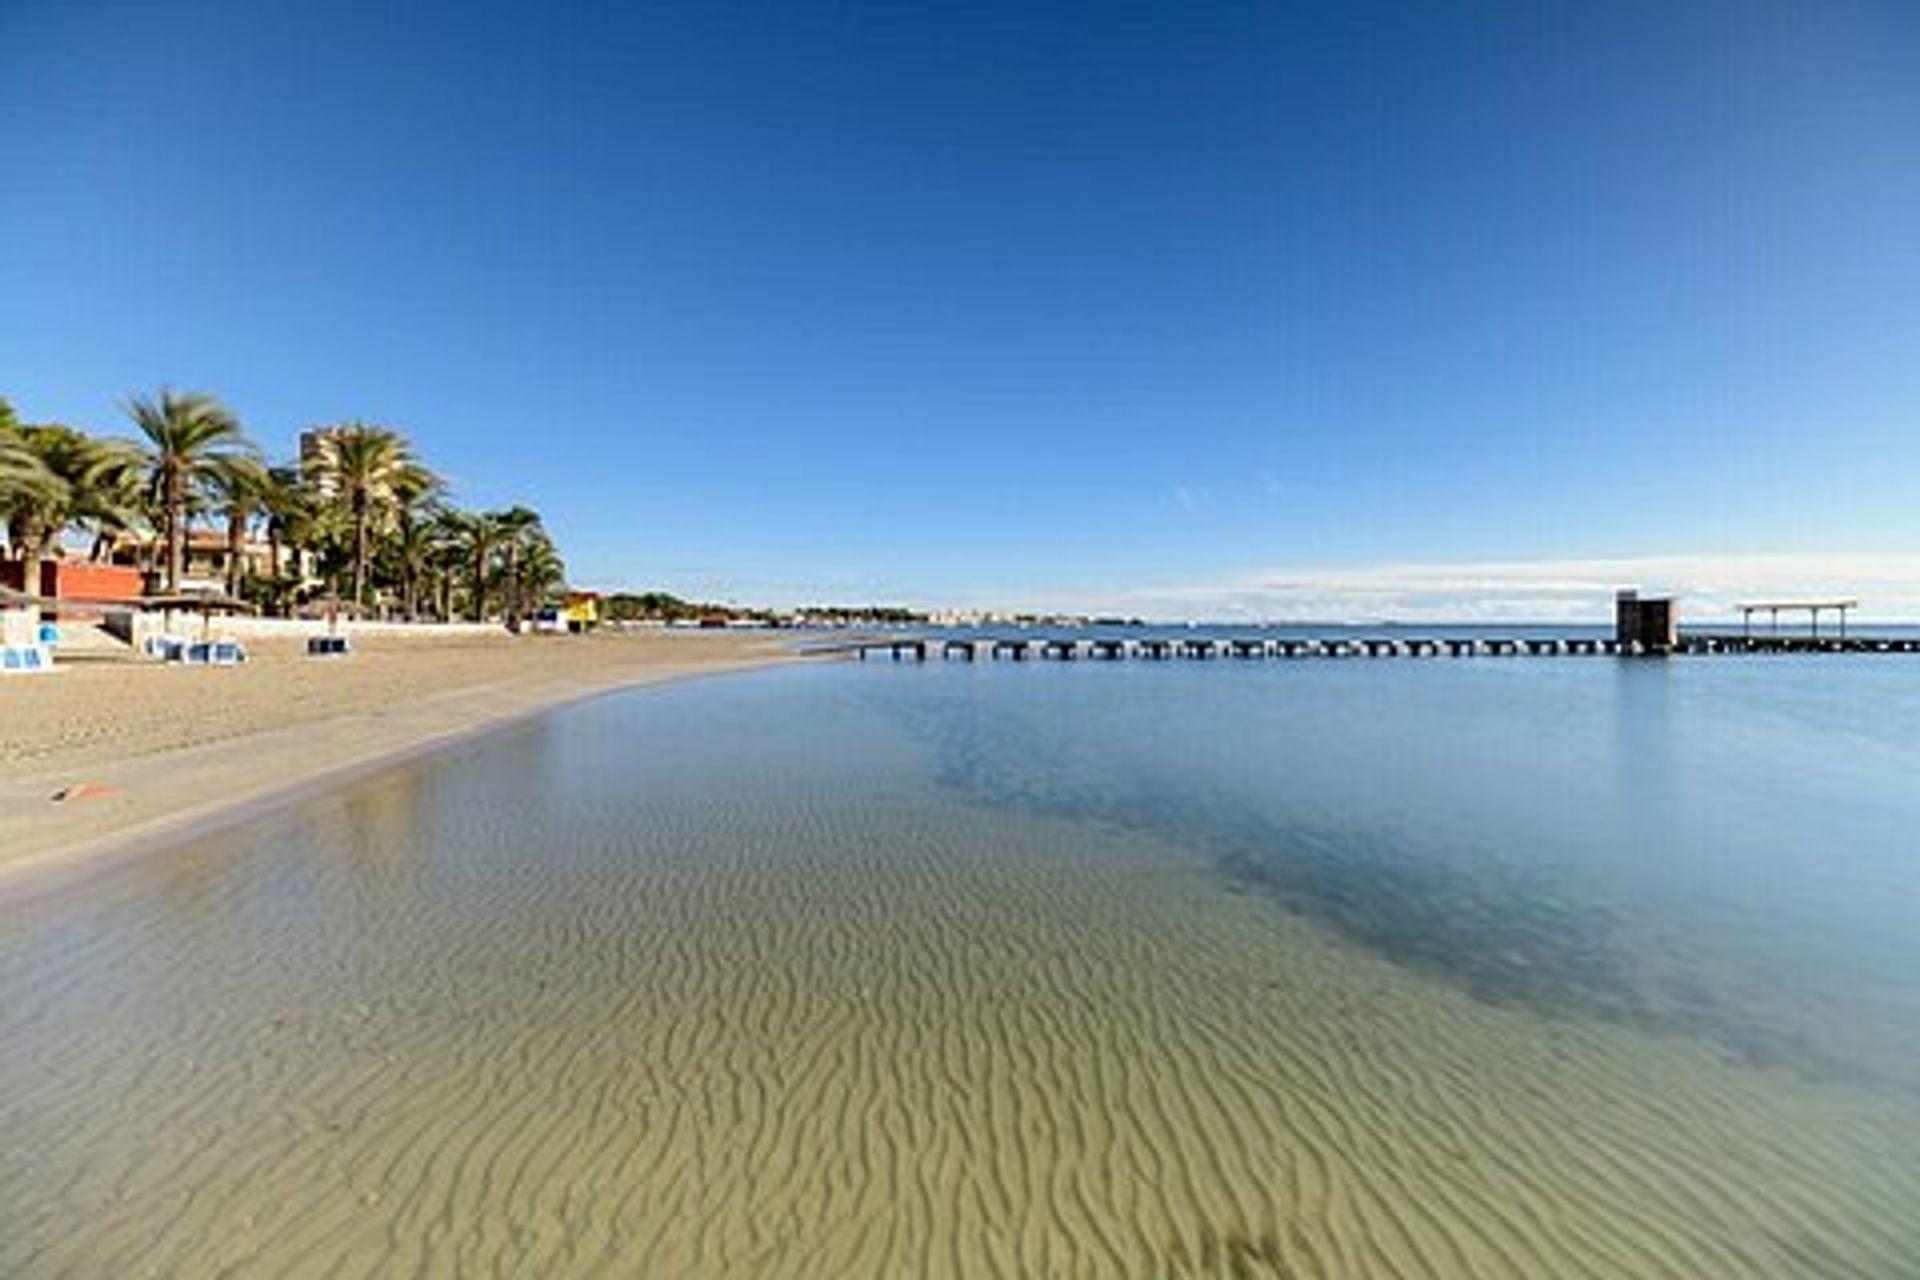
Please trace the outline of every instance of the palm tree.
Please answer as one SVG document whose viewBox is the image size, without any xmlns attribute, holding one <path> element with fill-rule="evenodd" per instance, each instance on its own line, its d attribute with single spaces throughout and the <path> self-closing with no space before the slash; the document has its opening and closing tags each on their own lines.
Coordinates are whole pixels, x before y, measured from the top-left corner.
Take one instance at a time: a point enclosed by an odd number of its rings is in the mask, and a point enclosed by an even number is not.
<svg viewBox="0 0 1920 1280">
<path fill-rule="evenodd" d="M 108 438 L 94 440 L 95 457 L 84 475 L 75 479 L 74 521 L 93 535 L 88 559 L 98 562 L 108 559 L 121 539 L 145 524 L 148 505 L 142 473 L 143 462 L 139 448 L 133 442 Z"/>
<path fill-rule="evenodd" d="M 528 508 L 518 505 L 490 515 L 504 556 L 504 580 L 508 626 L 517 630 L 524 607 L 521 585 L 521 558 L 535 538 L 545 539 L 540 516 Z"/>
<path fill-rule="evenodd" d="M 309 549 L 313 531 L 313 506 L 312 495 L 297 466 L 277 466 L 269 468 L 260 495 L 260 502 L 266 518 L 265 530 L 269 548 L 268 575 L 276 581 L 282 576 L 282 552 L 291 546 L 296 552 Z"/>
<path fill-rule="evenodd" d="M 486 619 L 487 585 L 493 554 L 500 538 L 493 516 L 486 513 L 450 511 L 443 522 L 451 541 L 461 550 L 470 582 L 469 606 L 473 621 L 482 622 Z"/>
<path fill-rule="evenodd" d="M 138 452 L 127 442 L 95 438 L 71 427 L 51 424 L 19 426 L 13 436 L 38 461 L 42 479 L 13 500 L 7 512 L 8 541 L 16 553 L 29 562 L 44 558 L 61 532 L 75 525 L 91 526 L 96 534 L 96 553 L 101 539 L 128 527 L 136 517 L 138 504 Z"/>
<path fill-rule="evenodd" d="M 91 527 L 96 534 L 95 551 L 100 551 L 100 541 L 126 528 L 138 517 L 137 451 L 127 442 L 92 437 L 72 427 L 51 425 L 20 425 L 11 433 L 16 459 L 22 451 L 31 456 L 33 481 L 17 491 L 5 510 L 8 540 L 15 554 L 31 562 L 45 557 L 60 534 L 71 526 Z"/>
<path fill-rule="evenodd" d="M 565 584 L 565 572 L 563 562 L 550 538 L 543 532 L 530 540 L 522 547 L 517 566 L 523 599 L 532 601 L 536 607 L 551 592 Z"/>
<path fill-rule="evenodd" d="M 17 513 L 58 494 L 59 482 L 25 438 L 9 403 L 0 397 L 0 518 L 4 518 L 9 532 L 9 548 L 17 554 L 20 550 L 10 533 Z"/>
<path fill-rule="evenodd" d="M 40 428 L 21 426 L 9 434 L 8 456 L 16 477 L 5 511 L 5 532 L 12 556 L 30 565 L 44 557 L 53 539 L 68 522 L 72 503 L 72 486 L 55 462 L 73 465 L 81 441 L 65 428 Z"/>
<path fill-rule="evenodd" d="M 563 565 L 537 513 L 521 505 L 489 513 L 459 512 L 440 503 L 441 480 L 419 462 L 405 438 L 386 428 L 355 421 L 324 429 L 302 465 L 267 468 L 231 413 L 209 395 L 166 390 L 127 401 L 127 412 L 144 439 L 141 443 L 97 438 L 63 425 L 21 425 L 8 401 L 0 397 L 0 527 L 9 554 L 40 558 L 68 528 L 93 533 L 92 559 L 108 558 L 122 535 L 143 524 L 162 536 L 145 540 L 142 568 L 177 592 L 185 575 L 189 528 L 205 512 L 225 518 L 229 593 L 248 590 L 245 549 L 248 533 L 262 519 L 269 548 L 266 585 L 252 584 L 270 604 L 295 604 L 313 561 L 336 597 L 343 578 L 351 575 L 353 600 L 365 607 L 380 590 L 397 588 L 406 615 L 454 616 L 457 587 L 469 588 L 465 606 L 482 622 L 497 598 L 512 627 L 563 578 Z M 283 553 L 290 546 L 300 553 L 295 574 L 283 573 Z"/>
<path fill-rule="evenodd" d="M 465 538 L 470 518 L 468 514 L 446 505 L 435 512 L 432 523 L 433 548 L 430 561 L 437 592 L 437 613 L 440 621 L 451 622 L 454 617 L 454 590 L 459 575 L 469 566 L 469 551 Z"/>
<path fill-rule="evenodd" d="M 417 461 L 406 438 L 391 429 L 353 421 L 323 431 L 314 468 L 321 492 L 342 512 L 351 531 L 352 599 L 363 606 L 367 604 L 368 570 L 372 559 L 372 537 L 391 528 L 397 509 L 437 487 L 439 481 Z"/>
<path fill-rule="evenodd" d="M 411 622 L 419 615 L 420 587 L 434 572 L 443 549 L 439 505 L 428 496 L 401 505 L 396 514 L 392 535 L 386 542 L 385 549 L 401 591 L 403 615 Z"/>
<path fill-rule="evenodd" d="M 227 594 L 236 598 L 241 596 L 245 577 L 244 552 L 248 530 L 253 520 L 264 508 L 271 481 L 267 468 L 259 458 L 248 455 L 236 454 L 222 458 L 210 475 L 210 487 L 217 507 L 225 516 L 227 528 Z"/>
<path fill-rule="evenodd" d="M 126 409 L 148 442 L 145 453 L 150 491 L 156 501 L 167 544 L 165 583 L 169 591 L 178 591 L 185 566 L 186 538 L 190 504 L 228 457 L 252 450 L 236 418 L 213 397 L 199 393 L 177 394 L 164 388 L 155 398 L 132 398 Z"/>
</svg>

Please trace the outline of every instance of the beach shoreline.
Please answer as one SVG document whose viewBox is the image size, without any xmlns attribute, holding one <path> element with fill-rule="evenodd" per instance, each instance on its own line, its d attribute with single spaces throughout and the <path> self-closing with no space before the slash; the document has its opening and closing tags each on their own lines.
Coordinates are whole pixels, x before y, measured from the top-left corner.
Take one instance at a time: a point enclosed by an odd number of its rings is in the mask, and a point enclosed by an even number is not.
<svg viewBox="0 0 1920 1280">
<path fill-rule="evenodd" d="M 624 689 L 760 669 L 807 659 L 786 636 L 770 632 L 652 632 L 561 637 L 444 635 L 364 637 L 346 659 L 310 659 L 295 643 L 254 645 L 250 663 L 233 669 L 186 669 L 123 659 L 76 659 L 49 676 L 8 682 L 0 710 L 0 901 L 15 901 L 63 889 L 139 858 L 449 749 L 563 706 Z"/>
</svg>

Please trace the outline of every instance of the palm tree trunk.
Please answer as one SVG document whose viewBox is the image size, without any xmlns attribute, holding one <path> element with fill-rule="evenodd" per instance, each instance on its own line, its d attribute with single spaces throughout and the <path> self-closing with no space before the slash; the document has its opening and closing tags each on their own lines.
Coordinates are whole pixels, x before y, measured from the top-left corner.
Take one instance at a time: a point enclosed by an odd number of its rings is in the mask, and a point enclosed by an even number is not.
<svg viewBox="0 0 1920 1280">
<path fill-rule="evenodd" d="M 365 512 L 355 512 L 355 549 L 353 579 L 353 599 L 363 610 L 368 606 L 365 597 L 366 572 L 368 552 L 367 547 L 368 528 Z"/>
<path fill-rule="evenodd" d="M 235 598 L 240 597 L 244 576 L 242 554 L 244 550 L 247 516 L 244 508 L 236 506 L 228 510 L 227 550 L 228 556 L 227 573 L 229 595 Z"/>
<path fill-rule="evenodd" d="M 166 471 L 165 502 L 167 533 L 167 588 L 170 593 L 178 593 L 184 575 L 186 542 L 185 535 L 185 492 L 184 475 L 176 464 Z"/>
<path fill-rule="evenodd" d="M 506 581 L 508 621 L 509 628 L 517 631 L 519 627 L 521 607 L 521 596 L 518 565 L 518 542 L 510 542 L 507 548 Z"/>
<path fill-rule="evenodd" d="M 471 605 L 475 622 L 485 622 L 485 578 L 486 554 L 484 548 L 476 548 L 473 566 L 473 584 Z"/>
<path fill-rule="evenodd" d="M 26 563 L 37 566 L 40 561 L 46 559 L 55 537 L 55 531 L 43 522 L 35 522 L 28 530 L 22 544 Z"/>
</svg>

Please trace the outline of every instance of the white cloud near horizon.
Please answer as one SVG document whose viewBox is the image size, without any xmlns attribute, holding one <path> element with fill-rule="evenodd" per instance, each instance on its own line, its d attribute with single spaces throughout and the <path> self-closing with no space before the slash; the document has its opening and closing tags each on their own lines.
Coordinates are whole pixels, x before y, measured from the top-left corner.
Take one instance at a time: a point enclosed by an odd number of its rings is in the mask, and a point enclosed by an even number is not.
<svg viewBox="0 0 1920 1280">
<path fill-rule="evenodd" d="M 1859 599 L 1861 619 L 1920 622 L 1920 553 L 1913 554 L 1679 555 L 1548 560 L 1494 560 L 1274 569 L 1215 584 L 1150 588 L 1091 597 L 1070 607 L 1091 612 L 1118 612 L 1160 620 L 1195 619 L 1299 621 L 1600 621 L 1610 616 L 1614 592 L 1627 587 L 1680 598 L 1683 618 L 1703 619 L 1737 617 L 1737 604 L 1761 600 Z"/>
</svg>

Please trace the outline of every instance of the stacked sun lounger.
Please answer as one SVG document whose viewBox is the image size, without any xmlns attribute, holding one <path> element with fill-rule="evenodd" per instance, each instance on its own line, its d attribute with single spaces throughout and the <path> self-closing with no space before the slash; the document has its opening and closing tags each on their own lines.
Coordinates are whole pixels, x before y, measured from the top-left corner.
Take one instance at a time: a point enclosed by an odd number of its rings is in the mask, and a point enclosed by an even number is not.
<svg viewBox="0 0 1920 1280">
<path fill-rule="evenodd" d="M 53 670 L 52 655 L 45 645 L 37 644 L 25 645 L 11 645 L 0 647 L 0 674 L 10 675 L 38 673 Z"/>
<path fill-rule="evenodd" d="M 178 660 L 189 665 L 229 666 L 244 663 L 247 659 L 245 649 L 239 642 L 229 639 L 198 642 L 187 645 Z"/>
<path fill-rule="evenodd" d="M 205 641 L 189 641 L 177 637 L 156 636 L 146 639 L 147 656 L 163 661 L 188 665 L 229 666 L 241 664 L 248 660 L 244 646 L 232 639 Z"/>
</svg>

